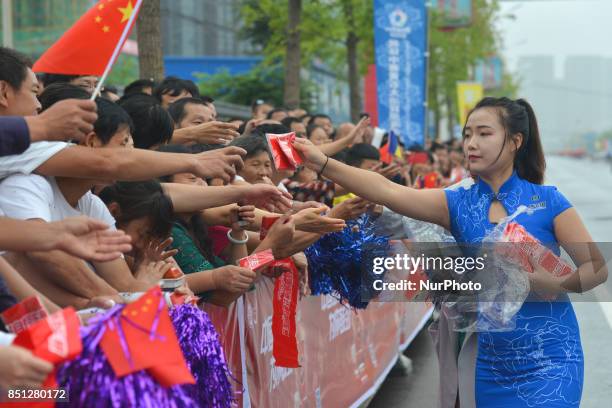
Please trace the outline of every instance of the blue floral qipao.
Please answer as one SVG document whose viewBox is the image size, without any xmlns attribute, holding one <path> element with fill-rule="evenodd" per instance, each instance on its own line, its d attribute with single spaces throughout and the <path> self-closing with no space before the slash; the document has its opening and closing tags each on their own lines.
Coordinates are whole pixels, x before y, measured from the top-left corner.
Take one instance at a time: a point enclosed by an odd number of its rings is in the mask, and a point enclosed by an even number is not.
<svg viewBox="0 0 612 408">
<path fill-rule="evenodd" d="M 508 408 L 531 407 L 579 407 L 583 385 L 584 364 L 578 324 L 570 299 L 566 298 L 555 302 L 526 302 L 518 312 L 515 329 L 507 332 L 488 332 L 474 333 L 475 367 L 463 371 L 460 361 L 457 374 L 459 385 L 464 372 L 474 373 L 474 395 L 465 406 Z M 489 222 L 489 208 L 494 199 L 500 200 L 509 215 L 514 213 L 520 205 L 540 209 L 529 214 L 522 213 L 514 220 L 526 228 L 528 232 L 559 255 L 560 251 L 554 232 L 553 221 L 556 216 L 572 206 L 555 187 L 534 184 L 520 178 L 515 172 L 501 187 L 497 196 L 488 184 L 480 180 L 467 188 L 445 189 L 452 233 L 458 243 L 479 243 L 495 226 Z"/>
</svg>

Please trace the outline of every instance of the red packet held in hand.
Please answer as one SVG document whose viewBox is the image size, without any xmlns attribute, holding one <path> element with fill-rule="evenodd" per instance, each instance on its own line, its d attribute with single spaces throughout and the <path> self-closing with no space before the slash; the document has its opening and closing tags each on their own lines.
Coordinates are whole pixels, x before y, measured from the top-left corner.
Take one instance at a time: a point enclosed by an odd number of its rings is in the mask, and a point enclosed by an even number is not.
<svg viewBox="0 0 612 408">
<path fill-rule="evenodd" d="M 256 271 L 270 265 L 275 262 L 273 253 L 271 249 L 268 249 L 261 252 L 257 252 L 247 257 L 239 259 L 238 263 L 240 267 L 247 268 Z"/>
<path fill-rule="evenodd" d="M 29 350 L 36 356 L 49 362 L 56 364 L 70 360 L 74 358 L 81 353 L 82 349 L 81 337 L 79 332 L 80 322 L 75 310 L 71 306 L 49 316 L 33 324 L 29 327 L 19 333 L 13 342 L 13 345 L 21 346 Z"/>
<path fill-rule="evenodd" d="M 281 216 L 263 216 L 262 219 L 260 231 L 260 240 L 264 240 L 267 235 L 268 232 L 272 226 L 280 217 Z"/>
<path fill-rule="evenodd" d="M 296 139 L 295 132 L 290 133 L 282 134 L 265 134 L 272 154 L 275 167 L 278 170 L 295 170 L 303 162 L 297 151 L 291 143 Z"/>
<path fill-rule="evenodd" d="M 33 355 L 55 365 L 71 360 L 78 356 L 82 350 L 82 344 L 79 331 L 80 321 L 74 308 L 68 307 L 32 324 L 27 328 L 18 333 L 12 344 L 30 350 Z M 54 402 L 45 400 L 38 402 L 31 401 L 27 403 L 13 402 L 9 405 L 13 407 L 54 407 Z M 54 369 L 42 383 L 42 389 L 57 389 L 57 383 Z"/>
<path fill-rule="evenodd" d="M 7 328 L 13 333 L 17 334 L 26 329 L 38 321 L 47 317 L 48 313 L 37 296 L 33 296 L 25 299 L 21 302 L 7 309 L 0 315 Z"/>
</svg>

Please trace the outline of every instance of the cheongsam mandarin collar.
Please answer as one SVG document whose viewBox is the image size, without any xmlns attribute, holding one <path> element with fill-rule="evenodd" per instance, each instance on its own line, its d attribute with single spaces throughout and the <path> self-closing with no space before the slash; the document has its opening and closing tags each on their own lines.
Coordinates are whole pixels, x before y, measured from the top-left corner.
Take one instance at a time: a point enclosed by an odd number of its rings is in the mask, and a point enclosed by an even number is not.
<svg viewBox="0 0 612 408">
<path fill-rule="evenodd" d="M 499 190 L 497 194 L 493 191 L 489 184 L 480 178 L 478 178 L 478 187 L 482 195 L 486 195 L 491 197 L 491 199 L 495 199 L 502 202 L 518 187 L 520 180 L 516 171 L 517 170 L 513 170 L 512 174 L 502 185 Z"/>
</svg>

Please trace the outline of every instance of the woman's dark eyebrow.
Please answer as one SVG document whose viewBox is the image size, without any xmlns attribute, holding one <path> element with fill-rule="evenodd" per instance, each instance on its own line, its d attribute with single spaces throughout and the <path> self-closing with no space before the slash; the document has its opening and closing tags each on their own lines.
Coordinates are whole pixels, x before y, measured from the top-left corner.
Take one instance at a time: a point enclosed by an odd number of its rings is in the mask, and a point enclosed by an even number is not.
<svg viewBox="0 0 612 408">
<path fill-rule="evenodd" d="M 476 127 L 478 128 L 476 129 L 485 128 L 494 129 L 490 126 L 485 125 L 481 125 Z"/>
</svg>

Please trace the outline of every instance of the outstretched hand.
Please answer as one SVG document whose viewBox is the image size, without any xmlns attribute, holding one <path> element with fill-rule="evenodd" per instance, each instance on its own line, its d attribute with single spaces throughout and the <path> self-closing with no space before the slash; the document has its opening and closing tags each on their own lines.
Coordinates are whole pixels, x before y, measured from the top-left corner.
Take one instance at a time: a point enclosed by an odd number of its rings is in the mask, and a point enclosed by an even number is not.
<svg viewBox="0 0 612 408">
<path fill-rule="evenodd" d="M 271 211 L 277 210 L 283 213 L 291 209 L 291 194 L 282 191 L 275 186 L 264 184 L 255 184 L 253 185 L 243 185 L 239 186 L 242 193 L 242 198 L 239 203 L 239 205 L 253 205 L 258 208 L 262 208 Z"/>
<path fill-rule="evenodd" d="M 293 218 L 294 218 L 295 228 L 301 231 L 317 233 L 329 233 L 342 231 L 346 226 L 344 219 L 334 218 L 323 215 L 324 212 L 329 211 L 329 208 L 325 207 L 313 208 L 307 208 L 296 213 Z"/>
<path fill-rule="evenodd" d="M 49 223 L 53 228 L 58 230 L 58 234 L 55 237 L 57 241 L 55 248 L 66 252 L 72 255 L 83 259 L 100 262 L 110 261 L 119 257 L 122 253 L 129 252 L 132 248 L 130 243 L 132 238 L 120 230 L 111 230 L 107 224 L 98 220 L 83 216 L 71 217 L 58 222 Z"/>
</svg>

